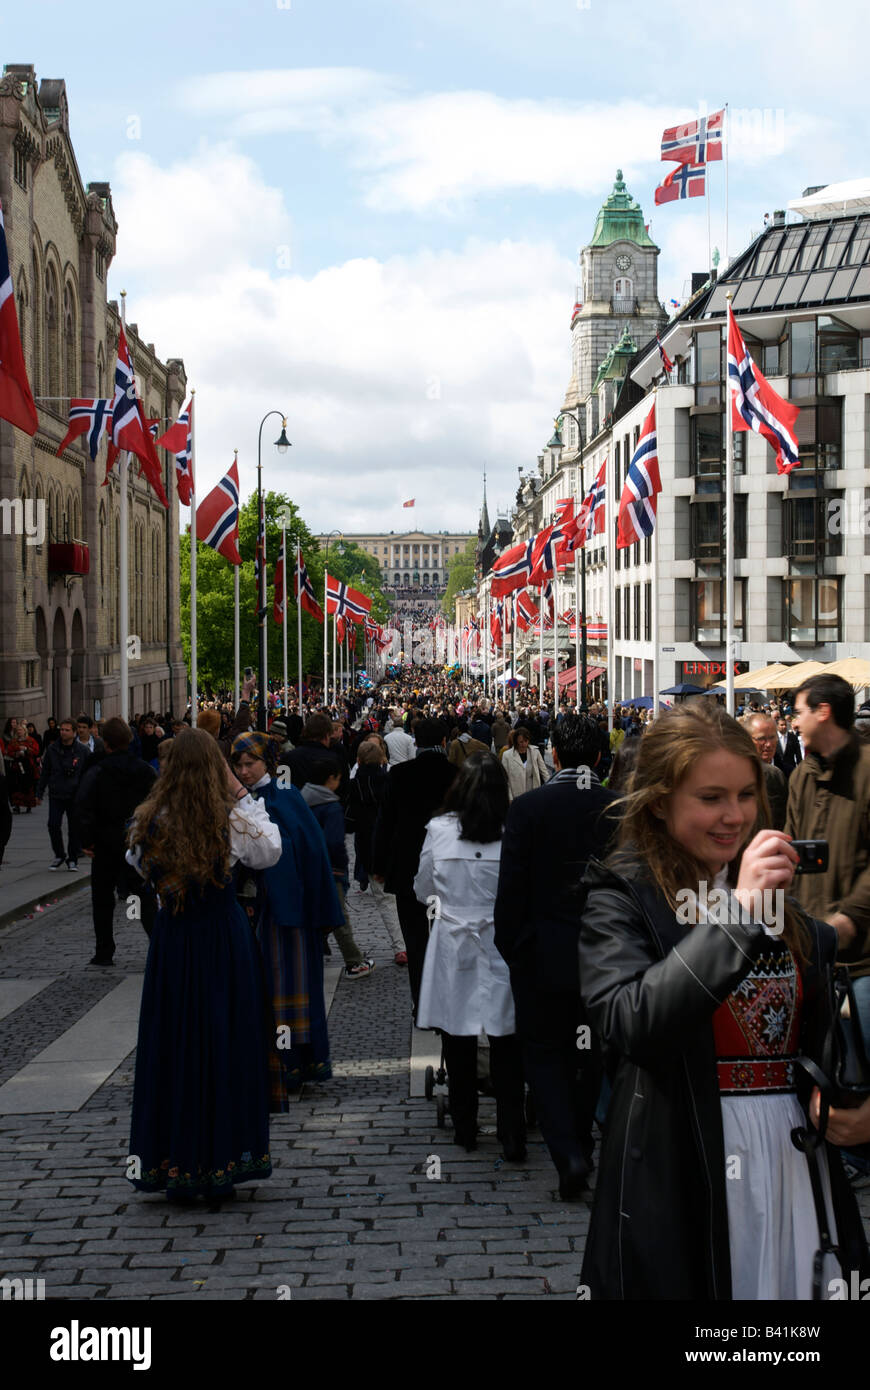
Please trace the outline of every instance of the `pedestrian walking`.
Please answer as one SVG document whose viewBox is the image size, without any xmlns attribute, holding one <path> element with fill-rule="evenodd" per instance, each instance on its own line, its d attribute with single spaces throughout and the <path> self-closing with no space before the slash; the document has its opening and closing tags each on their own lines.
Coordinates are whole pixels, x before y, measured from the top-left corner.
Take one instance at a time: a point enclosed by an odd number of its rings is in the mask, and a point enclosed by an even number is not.
<svg viewBox="0 0 870 1390">
<path fill-rule="evenodd" d="M 79 854 L 78 833 L 73 814 L 73 804 L 89 750 L 76 739 L 75 726 L 71 719 L 63 719 L 60 725 L 60 739 L 49 747 L 43 760 L 41 773 L 36 788 L 35 804 L 40 805 L 47 789 L 49 797 L 48 829 L 54 858 L 49 867 L 53 871 L 61 869 L 66 865 L 70 871 L 77 871 Z M 64 816 L 67 821 L 67 848 L 65 852 L 62 827 Z"/>
<path fill-rule="evenodd" d="M 14 814 L 24 813 L 29 814 L 38 802 L 36 790 L 40 773 L 40 761 L 38 744 L 27 732 L 26 720 L 11 718 L 7 723 L 4 733 L 4 738 L 10 799 Z"/>
<path fill-rule="evenodd" d="M 256 870 L 276 864 L 281 852 L 280 834 L 261 803 L 255 802 L 228 768 L 214 740 L 203 731 L 192 730 L 172 742 L 161 774 L 135 815 L 127 861 L 152 884 L 160 899 L 147 958 L 140 1013 L 129 1152 L 136 1165 L 131 1181 L 140 1192 L 165 1192 L 170 1201 L 191 1203 L 201 1196 L 215 1203 L 232 1196 L 237 1184 L 270 1176 L 268 1056 L 274 1049 L 258 947 L 235 897 L 232 869 L 238 861 Z"/>
<path fill-rule="evenodd" d="M 393 895 L 385 892 L 383 884 L 371 877 L 372 855 L 372 840 L 378 813 L 387 791 L 388 761 L 383 738 L 373 734 L 359 745 L 355 775 L 351 778 L 346 826 L 354 835 L 355 859 L 354 873 L 361 891 L 369 891 L 377 901 L 393 948 L 395 965 L 407 966 L 407 955 Z"/>
<path fill-rule="evenodd" d="M 428 912 L 432 925 L 425 955 L 416 1022 L 420 1028 L 437 1028 L 441 1033 L 448 1079 L 449 1102 L 456 1142 L 469 1151 L 476 1148 L 478 1104 L 477 1059 L 479 1033 L 484 1032 L 489 1040 L 491 1077 L 496 1098 L 498 1135 L 506 1160 L 523 1161 L 526 1156 L 523 1071 L 508 967 L 495 946 L 493 920 L 504 824 L 509 804 L 507 780 L 499 761 L 488 752 L 470 756 L 447 792 L 442 813 L 429 822 L 414 883 L 415 896 Z"/>
<path fill-rule="evenodd" d="M 338 757 L 333 756 L 331 761 L 321 760 L 312 765 L 308 779 L 301 793 L 303 800 L 312 812 L 324 835 L 342 915 L 342 925 L 332 929 L 345 963 L 344 972 L 348 980 L 367 977 L 374 968 L 374 959 L 364 957 L 355 940 L 347 912 L 346 897 L 349 887 L 349 866 L 345 838 L 345 817 L 338 795 L 342 771 Z"/>
<path fill-rule="evenodd" d="M 548 778 L 547 768 L 540 750 L 531 740 L 529 730 L 524 726 L 518 726 L 509 736 L 508 743 L 501 760 L 508 779 L 509 793 L 512 800 L 526 792 L 541 786 Z"/>
<path fill-rule="evenodd" d="M 581 920 L 580 975 L 582 998 L 612 1066 L 613 1089 L 581 1279 L 594 1298 L 639 1299 L 789 1300 L 810 1298 L 818 1230 L 807 1162 L 791 1141 L 792 1130 L 806 1124 L 795 1064 L 798 1054 L 816 1055 L 814 1044 L 833 1016 L 823 974 L 836 956 L 836 933 L 828 924 L 808 918 L 789 897 L 773 920 L 762 894 L 789 889 L 798 857 L 784 833 L 763 828 L 767 812 L 760 760 L 748 733 L 719 706 L 703 703 L 662 713 L 642 740 L 617 849 L 604 863 L 592 861 L 583 880 L 587 897 Z M 868 1256 L 858 1213 L 836 1149 L 826 1144 L 819 1156 L 827 1218 L 846 1270 L 864 1268 Z"/>
<path fill-rule="evenodd" d="M 270 1108 L 276 1112 L 287 1112 L 291 1097 L 307 1082 L 324 1082 L 332 1076 L 324 996 L 322 932 L 342 927 L 344 920 L 336 891 L 323 832 L 295 786 L 282 786 L 274 775 L 277 743 L 264 734 L 254 731 L 234 739 L 231 758 L 240 779 L 264 805 L 280 833 L 281 853 L 279 860 L 261 873 L 257 886 L 256 931 L 265 967 L 267 987 L 280 1046 L 270 1051 Z"/>
<path fill-rule="evenodd" d="M 156 900 L 150 885 L 141 883 L 126 859 L 127 826 L 139 804 L 150 794 L 156 775 L 151 766 L 130 752 L 131 734 L 129 726 L 118 717 L 106 721 L 102 734 L 103 751 L 97 753 L 84 773 L 77 791 L 73 813 L 79 841 L 92 860 L 90 881 L 96 949 L 91 965 L 107 966 L 112 964 L 114 955 L 113 921 L 116 893 L 124 902 L 131 893 L 138 897 L 143 928 L 150 937 L 156 912 Z"/>
</svg>

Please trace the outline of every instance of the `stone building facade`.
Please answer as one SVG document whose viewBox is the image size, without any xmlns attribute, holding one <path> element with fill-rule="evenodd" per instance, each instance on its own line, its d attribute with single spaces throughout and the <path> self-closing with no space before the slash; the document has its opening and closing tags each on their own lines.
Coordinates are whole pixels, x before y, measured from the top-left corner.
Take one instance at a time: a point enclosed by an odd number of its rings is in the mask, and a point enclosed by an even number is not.
<svg viewBox="0 0 870 1390">
<path fill-rule="evenodd" d="M 440 590 L 446 589 L 449 561 L 456 554 L 461 553 L 472 538 L 472 534 L 432 533 L 414 531 L 405 533 L 366 534 L 346 532 L 342 538 L 354 544 L 377 560 L 381 570 L 383 588 L 388 589 L 407 589 L 422 588 Z M 318 536 L 320 546 L 325 544 L 326 536 Z M 336 545 L 334 537 L 330 543 Z"/>
<path fill-rule="evenodd" d="M 117 304 L 106 300 L 106 276 L 115 252 L 118 228 L 108 183 L 82 183 L 70 136 L 66 90 L 63 80 L 38 80 L 31 65 L 7 65 L 0 80 L 0 188 L 14 291 L 26 365 L 40 418 L 34 438 L 0 421 L 0 497 L 11 504 L 4 509 L 0 577 L 0 714 L 31 718 L 40 726 L 50 714 L 58 718 L 84 711 L 106 717 L 119 712 L 119 469 L 104 487 L 106 440 L 92 464 L 83 437 L 55 457 L 67 429 L 69 397 L 112 397 L 120 321 Z M 185 711 L 187 679 L 179 632 L 179 514 L 173 460 L 161 450 L 168 513 L 133 464 L 128 470 L 129 633 L 140 638 L 142 656 L 129 662 L 129 710 Z M 182 361 L 161 362 L 131 323 L 126 336 L 147 418 L 168 420 L 178 415 L 187 382 Z M 16 534 L 14 505 L 17 500 L 45 519 L 45 536 Z M 87 548 L 88 572 L 80 575 L 65 567 L 55 546 L 66 541 Z"/>
</svg>

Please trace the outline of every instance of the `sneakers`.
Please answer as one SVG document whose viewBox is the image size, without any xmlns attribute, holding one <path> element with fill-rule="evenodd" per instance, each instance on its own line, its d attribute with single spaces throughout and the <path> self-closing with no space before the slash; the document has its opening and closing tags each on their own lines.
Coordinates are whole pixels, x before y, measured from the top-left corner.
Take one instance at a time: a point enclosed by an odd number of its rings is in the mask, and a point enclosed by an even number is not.
<svg viewBox="0 0 870 1390">
<path fill-rule="evenodd" d="M 56 871 L 64 867 L 65 862 L 63 858 L 55 858 L 49 866 L 49 871 Z"/>
<path fill-rule="evenodd" d="M 74 872 L 78 871 L 78 865 L 77 860 L 73 859 L 68 861 L 68 870 Z"/>
<path fill-rule="evenodd" d="M 407 966 L 408 962 L 407 951 L 401 950 L 395 953 L 394 962 L 397 966 Z"/>
<path fill-rule="evenodd" d="M 375 967 L 374 959 L 367 958 L 362 961 L 357 965 L 352 967 L 345 967 L 344 972 L 344 976 L 349 979 L 359 979 L 371 974 Z"/>
</svg>

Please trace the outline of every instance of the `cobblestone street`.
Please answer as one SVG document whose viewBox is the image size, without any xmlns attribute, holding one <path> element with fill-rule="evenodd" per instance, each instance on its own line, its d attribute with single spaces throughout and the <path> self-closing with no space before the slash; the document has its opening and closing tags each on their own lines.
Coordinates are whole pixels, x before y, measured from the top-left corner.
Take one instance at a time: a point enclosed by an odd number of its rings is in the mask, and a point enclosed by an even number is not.
<svg viewBox="0 0 870 1390">
<path fill-rule="evenodd" d="M 482 1101 L 479 1149 L 470 1155 L 453 1145 L 451 1131 L 437 1129 L 435 1104 L 410 1095 L 411 1023 L 407 971 L 395 966 L 386 930 L 372 897 L 351 890 L 349 904 L 357 941 L 378 966 L 369 979 L 338 982 L 329 1018 L 334 1080 L 317 1089 L 308 1087 L 290 1114 L 272 1119 L 272 1179 L 239 1187 L 237 1200 L 214 1214 L 201 1204 L 187 1210 L 135 1194 L 124 1177 L 135 1053 L 130 1052 L 95 1088 L 86 1060 L 62 1087 L 85 1081 L 88 1098 L 79 1106 L 28 1114 L 0 1113 L 0 1276 L 43 1278 L 46 1298 L 229 1299 L 576 1298 L 589 1205 L 554 1201 L 555 1171 L 536 1130 L 531 1132 L 526 1165 L 504 1164 L 494 1130 L 494 1102 Z M 87 966 L 93 947 L 89 894 L 86 888 L 34 917 L 0 931 L 0 1111 L 23 1105 L 10 1081 L 28 1065 L 37 1085 L 62 1070 L 65 1045 L 43 1062 L 40 1055 L 93 1009 L 92 1028 L 107 1034 L 122 1005 L 128 1016 L 112 1025 L 121 1035 L 132 1028 L 148 943 L 140 926 L 116 910 L 116 957 L 111 970 Z"/>
</svg>

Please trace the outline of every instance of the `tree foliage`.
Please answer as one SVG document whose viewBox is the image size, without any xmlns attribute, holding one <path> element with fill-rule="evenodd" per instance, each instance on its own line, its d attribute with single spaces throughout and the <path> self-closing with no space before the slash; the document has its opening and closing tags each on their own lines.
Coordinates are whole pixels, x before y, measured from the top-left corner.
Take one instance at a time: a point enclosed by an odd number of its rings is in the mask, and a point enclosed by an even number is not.
<svg viewBox="0 0 870 1390">
<path fill-rule="evenodd" d="M 472 537 L 466 544 L 465 549 L 450 557 L 449 562 L 447 587 L 442 602 L 442 610 L 451 622 L 455 621 L 455 602 L 457 594 L 473 586 L 477 544 L 477 537 Z"/>
<path fill-rule="evenodd" d="M 267 655 L 269 679 L 281 678 L 283 671 L 283 627 L 273 621 L 274 575 L 281 542 L 280 514 L 285 507 L 288 513 L 287 555 L 288 682 L 294 684 L 297 677 L 297 610 L 293 592 L 297 537 L 308 573 L 320 606 L 324 607 L 324 555 L 294 503 L 285 494 L 269 492 L 264 495 L 266 522 L 267 627 Z M 197 549 L 197 651 L 199 688 L 216 690 L 233 686 L 234 566 L 209 547 L 200 543 Z M 258 657 L 257 595 L 254 568 L 257 531 L 257 498 L 254 492 L 239 508 L 239 550 L 243 561 L 239 573 L 240 641 L 240 671 L 247 665 L 257 669 Z M 351 543 L 340 543 L 338 535 L 329 541 L 329 574 L 372 597 L 372 614 L 378 622 L 386 618 L 389 606 L 381 587 L 380 569 L 376 560 Z M 320 680 L 323 667 L 323 625 L 302 609 L 302 641 L 303 675 Z M 189 670 L 190 658 L 190 530 L 181 537 L 180 560 L 182 643 Z M 358 662 L 365 660 L 361 627 L 354 626 Z"/>
</svg>

